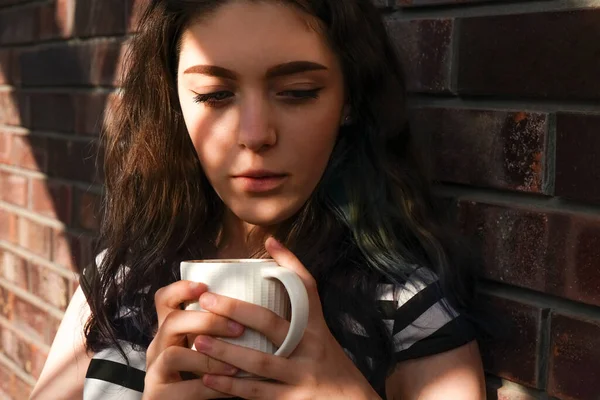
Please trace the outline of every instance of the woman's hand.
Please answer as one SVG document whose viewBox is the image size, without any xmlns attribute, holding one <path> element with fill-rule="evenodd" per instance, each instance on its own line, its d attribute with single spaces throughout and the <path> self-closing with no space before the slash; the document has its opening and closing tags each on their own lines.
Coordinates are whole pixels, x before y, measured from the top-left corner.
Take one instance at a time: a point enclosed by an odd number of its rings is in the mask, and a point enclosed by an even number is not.
<svg viewBox="0 0 600 400">
<path fill-rule="evenodd" d="M 244 327 L 228 318 L 207 312 L 184 310 L 179 309 L 181 303 L 198 299 L 201 294 L 207 291 L 206 285 L 187 281 L 179 281 L 158 290 L 155 296 L 155 305 L 158 316 L 158 330 L 147 351 L 145 384 L 143 400 L 166 399 L 210 399 L 231 397 L 213 389 L 206 387 L 200 379 L 183 380 L 179 372 L 185 371 L 201 376 L 207 373 L 213 374 L 232 375 L 236 373 L 237 369 L 223 362 L 212 359 L 203 354 L 188 348 L 187 335 L 206 335 L 228 337 L 236 337 L 242 334 Z"/>
<path fill-rule="evenodd" d="M 379 399 L 379 397 L 330 332 L 325 322 L 315 280 L 295 256 L 272 238 L 266 241 L 266 247 L 271 255 L 279 264 L 292 270 L 298 274 L 307 288 L 309 300 L 309 321 L 302 340 L 289 359 L 230 344 L 206 335 L 198 336 L 195 341 L 196 350 L 212 358 L 235 366 L 245 371 L 276 381 L 271 382 L 225 376 L 214 374 L 205 374 L 202 379 L 205 385 L 219 392 L 247 399 L 276 399 L 280 400 L 319 399 Z M 201 306 L 212 313 L 227 317 L 262 333 L 277 346 L 281 345 L 287 334 L 290 323 L 267 309 L 254 305 L 211 293 L 200 296 Z"/>
</svg>

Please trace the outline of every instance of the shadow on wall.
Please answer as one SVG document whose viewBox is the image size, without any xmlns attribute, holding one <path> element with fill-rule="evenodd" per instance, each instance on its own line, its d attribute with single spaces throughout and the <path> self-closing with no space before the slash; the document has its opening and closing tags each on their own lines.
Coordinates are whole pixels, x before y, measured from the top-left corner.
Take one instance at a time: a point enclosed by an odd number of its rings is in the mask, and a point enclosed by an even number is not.
<svg viewBox="0 0 600 400">
<path fill-rule="evenodd" d="M 132 34 L 143 0 L 54 0 L 43 2 L 32 0 L 0 0 L 0 265 L 0 306 L 0 314 L 5 324 L 27 332 L 33 342 L 10 346 L 4 339 L 0 351 L 0 357 L 5 355 L 28 374 L 19 378 L 25 385 L 33 385 L 38 377 L 62 314 L 77 285 L 77 273 L 92 261 L 99 220 L 98 213 L 102 186 L 102 165 L 95 166 L 104 111 L 112 100 L 127 36 Z M 23 398 L 24 390 L 18 382 L 6 387 L 3 382 L 0 387 L 15 398 Z"/>
</svg>

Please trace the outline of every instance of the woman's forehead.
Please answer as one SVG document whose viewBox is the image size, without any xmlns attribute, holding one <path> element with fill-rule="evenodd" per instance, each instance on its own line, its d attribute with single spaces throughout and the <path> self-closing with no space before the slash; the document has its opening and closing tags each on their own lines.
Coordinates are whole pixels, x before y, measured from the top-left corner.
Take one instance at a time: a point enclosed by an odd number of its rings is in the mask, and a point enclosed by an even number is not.
<svg viewBox="0 0 600 400">
<path fill-rule="evenodd" d="M 222 6 L 209 16 L 190 24 L 182 35 L 180 61 L 180 70 L 197 64 L 218 65 L 227 68 L 235 68 L 263 70 L 271 66 L 293 61 L 304 60 L 330 66 L 336 63 L 335 56 L 329 47 L 324 36 L 309 24 L 306 20 L 312 17 L 293 6 L 275 2 L 261 2 L 235 1 Z"/>
</svg>

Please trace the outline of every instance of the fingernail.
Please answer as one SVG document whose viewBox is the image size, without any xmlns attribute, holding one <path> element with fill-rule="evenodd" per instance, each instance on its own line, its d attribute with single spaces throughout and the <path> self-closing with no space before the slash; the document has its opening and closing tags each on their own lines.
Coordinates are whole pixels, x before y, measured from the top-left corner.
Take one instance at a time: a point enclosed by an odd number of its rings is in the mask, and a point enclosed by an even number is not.
<svg viewBox="0 0 600 400">
<path fill-rule="evenodd" d="M 207 308 L 215 305 L 216 303 L 216 297 L 213 295 L 209 293 L 204 293 L 200 298 L 200 303 L 202 307 Z"/>
<path fill-rule="evenodd" d="M 213 375 L 205 374 L 203 377 L 203 382 L 205 386 L 212 386 L 216 384 L 217 382 L 217 377 Z"/>
<path fill-rule="evenodd" d="M 198 282 L 190 282 L 189 285 L 190 289 L 194 290 L 200 286 L 200 283 Z"/>
<path fill-rule="evenodd" d="M 207 337 L 197 337 L 194 343 L 197 351 L 208 351 L 211 349 L 212 345 L 212 339 Z"/>
<path fill-rule="evenodd" d="M 228 329 L 233 333 L 240 333 L 244 328 L 242 325 L 234 321 L 228 321 Z"/>
<path fill-rule="evenodd" d="M 281 243 L 276 239 L 273 237 L 271 237 L 272 241 L 272 246 L 276 248 L 281 248 L 283 247 Z"/>
</svg>

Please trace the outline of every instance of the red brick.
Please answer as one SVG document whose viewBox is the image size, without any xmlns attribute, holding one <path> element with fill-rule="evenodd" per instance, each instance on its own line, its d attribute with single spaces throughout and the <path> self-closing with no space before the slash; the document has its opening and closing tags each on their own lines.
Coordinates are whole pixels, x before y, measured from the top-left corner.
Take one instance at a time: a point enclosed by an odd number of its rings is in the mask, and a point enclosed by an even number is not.
<svg viewBox="0 0 600 400">
<path fill-rule="evenodd" d="M 0 129 L 0 164 L 10 164 L 11 160 L 11 153 L 12 137 L 11 133 L 5 130 Z"/>
<path fill-rule="evenodd" d="M 15 313 L 15 297 L 13 293 L 7 290 L 0 286 L 0 315 L 12 322 Z"/>
<path fill-rule="evenodd" d="M 594 305 L 600 305 L 600 277 L 597 264 L 600 257 L 600 216 L 562 212 L 545 212 L 534 208 L 514 207 L 466 202 L 460 204 L 462 222 L 464 231 L 477 236 L 484 264 L 483 274 L 490 279 L 551 294 Z"/>
<path fill-rule="evenodd" d="M 0 49 L 0 85 L 5 85 L 10 84 L 14 81 L 12 63 L 13 65 L 12 53 L 12 49 Z"/>
<path fill-rule="evenodd" d="M 6 250 L 0 249 L 0 264 L 3 267 L 0 271 L 0 276 L 15 285 L 25 290 L 29 290 L 29 275 L 26 261 L 14 254 Z"/>
<path fill-rule="evenodd" d="M 133 32 L 137 31 L 139 21 L 145 9 L 150 2 L 149 0 L 126 0 L 127 4 L 126 10 L 127 12 L 126 16 L 127 28 L 128 32 Z"/>
<path fill-rule="evenodd" d="M 72 133 L 75 129 L 76 109 L 74 96 L 69 93 L 28 93 L 31 119 L 30 124 L 31 129 L 40 130 L 67 132 Z"/>
<path fill-rule="evenodd" d="M 14 296 L 14 306 L 13 325 L 26 332 L 47 345 L 51 345 L 53 339 L 60 321 L 50 315 L 45 311 L 30 303 L 21 298 Z"/>
<path fill-rule="evenodd" d="M 508 96 L 521 96 L 545 98 L 600 99 L 600 80 L 597 75 L 600 65 L 600 59 L 597 52 L 597 43 L 600 43 L 600 9 L 577 10 L 466 18 L 461 21 L 459 36 L 458 88 L 460 93 L 469 94 L 484 94 Z"/>
<path fill-rule="evenodd" d="M 67 269 L 74 271 L 78 271 L 78 265 L 81 255 L 81 244 L 77 236 L 72 234 L 56 230 L 53 230 L 53 252 L 52 261 L 61 265 Z"/>
<path fill-rule="evenodd" d="M 455 22 L 451 19 L 422 19 L 409 21 L 390 18 L 386 21 L 389 33 L 397 49 L 399 56 L 406 71 L 408 90 L 414 92 L 447 92 L 451 90 L 450 73 L 452 36 Z"/>
<path fill-rule="evenodd" d="M 8 125 L 17 126 L 27 123 L 27 117 L 25 114 L 25 108 L 26 106 L 22 98 L 23 97 L 13 90 L 0 90 L 0 124 L 4 124 Z"/>
<path fill-rule="evenodd" d="M 0 14 L 0 26 L 3 28 L 0 31 L 0 44 L 4 45 L 9 44 L 17 44 L 29 42 L 33 42 L 36 38 L 37 33 L 36 28 L 36 21 L 37 9 L 33 7 L 22 7 L 24 8 L 9 9 L 3 10 Z"/>
<path fill-rule="evenodd" d="M 103 123 L 104 113 L 108 100 L 108 94 L 104 93 L 88 93 L 84 94 L 76 94 L 76 127 L 75 129 L 78 134 L 91 135 L 98 135 L 101 131 Z"/>
<path fill-rule="evenodd" d="M 502 333 L 493 341 L 482 346 L 481 350 L 486 371 L 494 374 L 500 377 L 532 387 L 540 387 L 538 372 L 538 361 L 537 351 L 540 341 L 540 335 L 542 312 L 540 308 L 520 303 L 510 300 L 494 296 L 490 297 L 491 311 L 502 323 Z"/>
<path fill-rule="evenodd" d="M 39 8 L 38 22 L 39 26 L 39 39 L 44 40 L 60 38 L 68 38 L 72 36 L 74 23 L 74 0 L 56 0 Z"/>
<path fill-rule="evenodd" d="M 27 207 L 28 199 L 28 178 L 24 176 L 14 174 L 3 171 L 0 171 L 0 188 L 2 189 L 1 198 L 3 201 L 22 207 Z"/>
<path fill-rule="evenodd" d="M 80 85 L 89 85 L 91 81 L 93 63 L 94 43 L 69 44 L 58 43 L 22 51 L 19 56 L 22 83 L 25 85 L 38 86 L 57 86 Z M 44 68 L 39 68 L 39 65 L 44 65 Z"/>
<path fill-rule="evenodd" d="M 0 209 L 0 239 L 15 244 L 18 242 L 17 231 L 18 219 L 16 215 L 4 209 Z"/>
<path fill-rule="evenodd" d="M 14 372 L 10 370 L 2 364 L 0 364 L 0 395 L 3 391 L 7 396 L 11 391 L 12 383 L 15 378 Z"/>
<path fill-rule="evenodd" d="M 57 219 L 68 225 L 71 223 L 72 189 L 70 185 L 64 183 L 51 180 L 41 180 L 32 178 L 31 181 L 32 192 L 31 197 L 31 210 L 37 213 L 53 218 Z"/>
<path fill-rule="evenodd" d="M 600 159 L 597 154 L 600 147 L 600 115 L 558 113 L 556 127 L 557 134 L 556 153 L 556 195 L 587 201 L 600 202 Z"/>
<path fill-rule="evenodd" d="M 11 156 L 11 164 L 19 167 L 37 171 L 46 172 L 48 163 L 47 139 L 44 137 L 29 135 L 12 135 Z"/>
<path fill-rule="evenodd" d="M 100 216 L 99 214 L 100 210 L 101 196 L 90 192 L 78 191 L 78 201 L 77 208 L 79 211 L 79 227 L 90 230 L 99 230 Z"/>
<path fill-rule="evenodd" d="M 75 32 L 77 36 L 85 37 L 86 36 L 102 36 L 117 35 L 125 33 L 126 29 L 126 8 L 127 2 L 123 0 L 90 0 L 86 1 L 78 1 L 75 14 Z"/>
<path fill-rule="evenodd" d="M 89 142 L 71 141 L 67 141 L 60 139 L 48 138 L 48 150 L 49 158 L 48 173 L 51 177 L 55 177 L 83 182 L 94 182 L 96 175 L 96 165 L 95 165 L 97 150 L 94 143 Z"/>
<path fill-rule="evenodd" d="M 20 217 L 18 223 L 18 230 L 19 244 L 20 246 L 29 250 L 38 255 L 48 259 L 49 261 L 51 254 L 52 241 L 51 232 L 51 228 L 38 224 L 38 223 L 23 217 Z"/>
<path fill-rule="evenodd" d="M 12 384 L 12 388 L 11 392 L 13 399 L 28 399 L 30 395 L 33 388 L 28 383 L 24 381 L 17 375 L 15 375 L 14 380 Z"/>
<path fill-rule="evenodd" d="M 98 43 L 95 49 L 94 60 L 93 83 L 106 86 L 117 84 L 121 73 L 122 62 L 126 49 L 122 41 L 106 41 Z"/>
<path fill-rule="evenodd" d="M 550 192 L 547 147 L 548 115 L 540 113 L 436 108 L 420 108 L 412 112 L 415 131 L 428 139 L 433 158 L 433 172 L 436 179 L 441 181 L 535 193 L 546 193 Z"/>
<path fill-rule="evenodd" d="M 561 399 L 570 400 L 598 400 L 598 382 L 600 378 L 600 348 L 597 343 L 600 336 L 600 321 L 594 321 L 581 319 L 564 315 L 554 314 L 551 321 L 551 347 L 549 357 L 549 370 L 548 393 Z"/>
<path fill-rule="evenodd" d="M 42 266 L 29 263 L 29 270 L 31 285 L 31 293 L 37 296 L 56 308 L 63 310 L 65 310 L 68 302 L 69 288 L 67 279 L 60 275 Z"/>
</svg>

